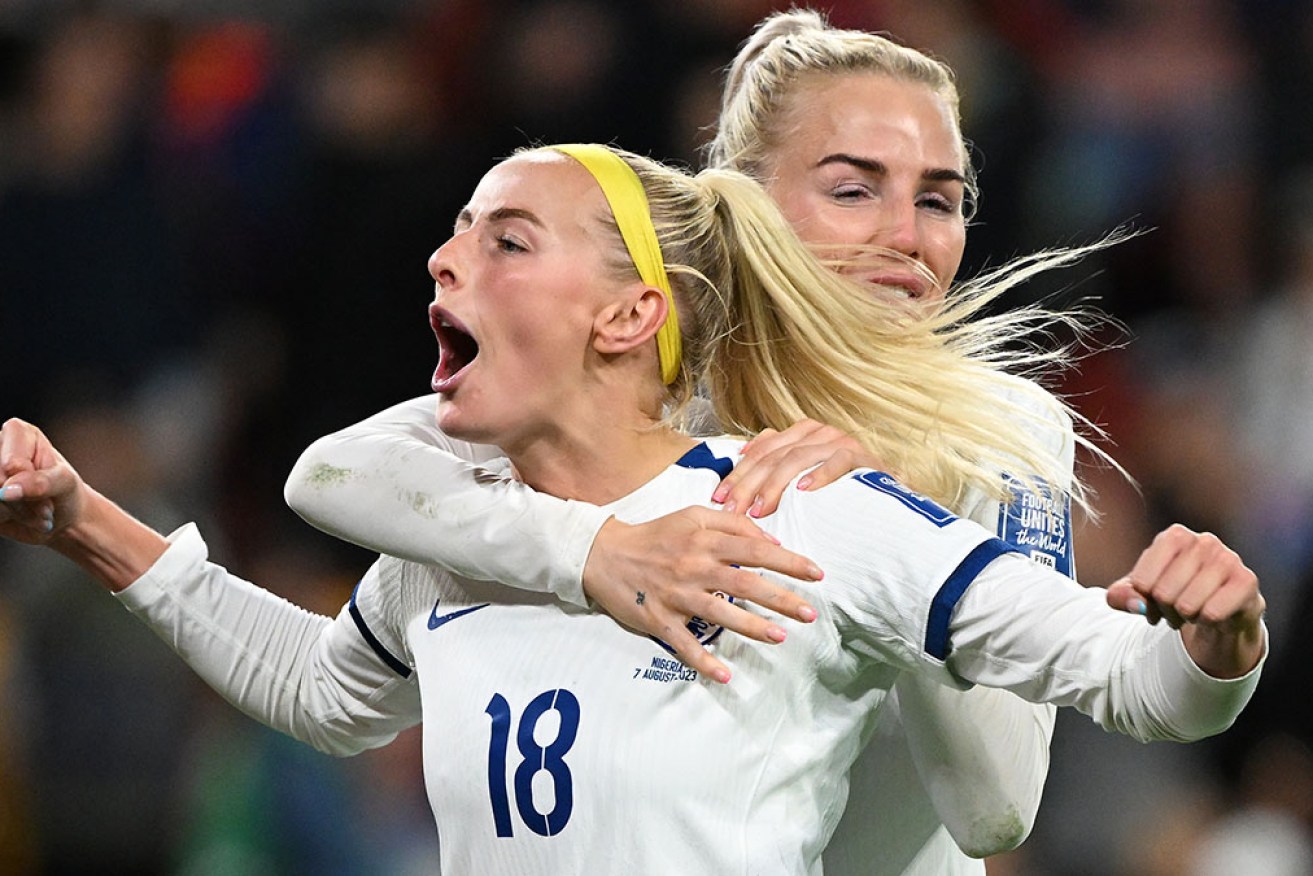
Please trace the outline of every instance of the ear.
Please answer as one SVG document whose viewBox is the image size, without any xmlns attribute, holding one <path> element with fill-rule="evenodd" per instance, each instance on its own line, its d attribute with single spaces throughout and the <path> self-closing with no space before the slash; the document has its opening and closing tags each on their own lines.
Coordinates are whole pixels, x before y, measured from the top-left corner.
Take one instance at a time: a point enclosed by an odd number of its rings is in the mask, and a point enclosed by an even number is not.
<svg viewBox="0 0 1313 876">
<path fill-rule="evenodd" d="M 652 340 L 664 323 L 668 309 L 668 302 L 664 293 L 658 288 L 635 283 L 624 297 L 604 307 L 596 316 L 594 322 L 594 348 L 603 355 L 621 354 L 642 346 Z"/>
</svg>

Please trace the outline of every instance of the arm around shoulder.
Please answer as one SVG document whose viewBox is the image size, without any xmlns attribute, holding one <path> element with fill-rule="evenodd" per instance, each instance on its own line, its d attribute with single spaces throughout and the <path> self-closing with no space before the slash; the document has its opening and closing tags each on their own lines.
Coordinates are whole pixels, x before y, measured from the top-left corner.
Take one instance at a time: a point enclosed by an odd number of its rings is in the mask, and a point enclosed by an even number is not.
<svg viewBox="0 0 1313 876">
<path fill-rule="evenodd" d="M 285 499 L 291 508 L 316 527 L 332 535 L 379 552 L 422 563 L 438 565 L 470 578 L 498 581 L 527 590 L 548 592 L 577 605 L 586 605 L 582 587 L 583 568 L 598 532 L 611 515 L 595 506 L 544 495 L 481 465 L 502 455 L 496 448 L 471 444 L 446 437 L 434 423 L 435 396 L 426 396 L 398 405 L 357 424 L 315 441 L 298 459 L 285 486 Z"/>
</svg>

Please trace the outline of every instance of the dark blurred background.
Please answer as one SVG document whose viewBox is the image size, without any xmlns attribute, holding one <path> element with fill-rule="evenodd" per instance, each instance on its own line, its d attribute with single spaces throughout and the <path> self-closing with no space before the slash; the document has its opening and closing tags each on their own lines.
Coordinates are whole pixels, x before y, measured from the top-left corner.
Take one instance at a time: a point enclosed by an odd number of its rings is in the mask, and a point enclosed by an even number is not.
<svg viewBox="0 0 1313 876">
<path fill-rule="evenodd" d="M 199 520 L 219 562 L 313 608 L 333 614 L 371 557 L 310 530 L 281 503 L 281 481 L 311 439 L 426 389 L 436 356 L 424 311 L 433 289 L 424 265 L 480 176 L 497 158 L 534 141 L 613 141 L 663 159 L 695 164 L 716 108 L 722 70 L 757 19 L 786 4 L 751 0 L 298 0 L 246 2 L 0 0 L 0 412 L 40 422 L 89 481 L 162 530 Z M 1219 533 L 1260 573 L 1269 602 L 1273 648 L 1259 696 L 1231 734 L 1205 744 L 1143 746 L 1104 734 L 1078 715 L 1060 716 L 1045 807 L 1024 850 L 989 862 L 991 875 L 1313 874 L 1313 667 L 1298 642 L 1313 615 L 1313 5 L 1305 0 L 844 0 L 820 4 L 837 24 L 891 32 L 955 66 L 984 196 L 970 239 L 965 275 L 1040 247 L 1088 242 L 1123 224 L 1152 231 L 1014 297 L 1091 298 L 1128 327 L 1060 385 L 1110 436 L 1141 492 L 1092 469 L 1104 523 L 1078 527 L 1077 560 L 1085 584 L 1106 584 L 1126 570 L 1155 531 L 1172 520 Z M 335 762 L 263 729 L 223 705 L 123 611 L 63 561 L 36 550 L 0 547 L 0 874 L 406 874 L 431 872 L 436 845 L 412 733 L 382 752 Z"/>
</svg>

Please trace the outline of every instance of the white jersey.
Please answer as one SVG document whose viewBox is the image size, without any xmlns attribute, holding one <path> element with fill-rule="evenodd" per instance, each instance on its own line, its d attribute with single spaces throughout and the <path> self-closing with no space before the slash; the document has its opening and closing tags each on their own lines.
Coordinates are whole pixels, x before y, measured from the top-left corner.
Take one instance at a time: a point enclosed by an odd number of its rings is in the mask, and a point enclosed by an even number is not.
<svg viewBox="0 0 1313 876">
<path fill-rule="evenodd" d="M 426 780 L 447 873 L 702 872 L 732 874 L 820 874 L 820 854 L 846 803 L 846 775 L 900 672 L 912 671 L 961 688 L 974 682 L 1007 688 L 1029 698 L 1075 705 L 1104 726 L 1143 739 L 1194 739 L 1228 727 L 1252 692 L 1259 670 L 1232 682 L 1209 678 L 1190 662 L 1177 633 L 1105 607 L 1102 596 L 1018 555 L 992 534 L 903 489 L 888 476 L 866 471 L 814 492 L 791 491 L 764 527 L 826 569 L 825 580 L 800 588 L 820 614 L 813 625 L 793 624 L 782 648 L 700 630 L 737 676 L 730 686 L 704 681 L 673 659 L 661 644 L 552 597 L 466 579 L 433 568 L 385 557 L 373 567 L 336 621 L 315 618 L 203 562 L 198 537 L 187 533 L 122 597 L 231 701 L 270 724 L 338 754 L 382 743 L 396 730 L 423 719 Z M 742 445 L 729 439 L 703 443 L 646 485 L 606 509 L 636 523 L 706 500 Z"/>
<path fill-rule="evenodd" d="M 303 454 L 287 483 L 287 502 L 309 521 L 335 535 L 389 553 L 528 589 L 553 592 L 563 600 L 585 605 L 579 578 L 596 530 L 609 515 L 586 504 L 562 501 L 513 484 L 485 478 L 471 461 L 492 459 L 496 450 L 449 439 L 434 426 L 434 395 L 405 402 L 315 443 Z M 845 876 L 977 876 L 985 871 L 981 856 L 1014 846 L 1028 833 L 1037 812 L 1048 767 L 1054 707 L 1030 704 L 1008 693 L 981 688 L 959 692 L 910 674 L 896 683 L 870 744 L 852 767 L 850 805 L 825 853 L 826 872 Z M 977 489 L 966 498 L 964 514 L 1057 570 L 1070 574 L 1069 503 L 1036 503 L 1034 496 L 1021 496 L 1011 512 Z M 1074 452 L 1071 423 L 1051 397 L 1019 378 L 1007 400 L 1049 424 L 1050 449 L 1071 470 Z M 709 404 L 695 399 L 693 434 L 714 434 L 715 418 Z"/>
</svg>

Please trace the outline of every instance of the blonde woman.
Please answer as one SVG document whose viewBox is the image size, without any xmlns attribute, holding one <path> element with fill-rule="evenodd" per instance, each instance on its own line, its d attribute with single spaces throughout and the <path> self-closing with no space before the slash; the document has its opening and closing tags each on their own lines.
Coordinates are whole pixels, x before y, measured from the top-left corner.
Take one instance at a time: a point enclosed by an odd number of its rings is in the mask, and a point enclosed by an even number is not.
<svg viewBox="0 0 1313 876">
<path fill-rule="evenodd" d="M 914 355 L 920 367 L 872 375 L 872 388 L 888 394 L 884 424 L 903 435 L 923 430 L 937 399 L 961 414 L 936 422 L 936 440 L 907 447 L 898 461 L 912 481 L 868 469 L 815 492 L 790 490 L 762 527 L 813 556 L 827 571 L 824 583 L 797 585 L 818 612 L 814 623 L 790 626 L 787 649 L 733 636 L 718 643 L 722 658 L 743 669 L 735 685 L 708 684 L 667 657 L 658 643 L 559 600 L 393 558 L 378 560 L 336 619 L 315 616 L 207 562 L 204 541 L 191 525 L 166 540 L 85 484 L 36 427 L 13 419 L 0 430 L 0 535 L 54 548 L 82 566 L 161 636 L 209 683 L 245 712 L 327 752 L 343 755 L 388 742 L 397 731 L 423 721 L 427 785 L 447 873 L 821 872 L 820 855 L 845 804 L 847 773 L 898 677 L 912 672 L 951 686 L 996 685 L 1033 699 L 1074 705 L 1106 727 L 1143 739 L 1195 739 L 1227 728 L 1252 694 L 1267 645 L 1257 579 L 1217 538 L 1174 527 L 1153 541 L 1127 576 L 1105 594 L 1081 587 L 911 488 L 919 482 L 952 496 L 971 485 L 990 490 L 998 473 L 982 459 L 1016 458 L 1042 468 L 1043 446 L 1031 436 L 1014 436 L 1008 410 L 987 402 L 1012 382 L 990 364 L 1017 325 L 966 320 L 987 296 L 965 296 L 926 321 L 827 269 L 807 250 L 760 187 L 739 173 L 710 170 L 695 177 L 607 147 L 574 145 L 531 150 L 497 165 L 479 184 L 450 238 L 429 260 L 437 291 L 429 316 L 439 343 L 437 423 L 448 435 L 505 449 L 507 459 L 484 472 L 563 498 L 592 502 L 635 524 L 702 502 L 743 451 L 736 438 L 695 440 L 668 426 L 666 410 L 686 402 L 700 373 L 717 380 L 761 315 L 792 308 L 805 288 L 819 313 L 854 315 L 824 342 Z M 794 353 L 819 355 L 809 331 L 790 339 Z M 716 411 L 726 423 L 744 414 L 729 402 Z"/>
<path fill-rule="evenodd" d="M 477 463 L 501 453 L 451 440 L 434 425 L 434 398 L 404 404 L 312 444 L 287 480 L 286 500 L 302 516 L 322 529 L 368 547 L 585 603 L 584 593 L 623 623 L 667 641 L 687 666 L 725 678 L 725 665 L 682 625 L 691 615 L 766 641 L 780 641 L 783 630 L 712 596 L 718 590 L 805 620 L 807 606 L 731 565 L 762 565 L 806 577 L 803 561 L 750 537 L 747 521 L 728 515 L 678 516 L 631 528 L 588 505 L 558 502 L 511 485 L 481 487 Z M 740 170 L 763 182 L 803 239 L 867 285 L 865 294 L 909 300 L 914 313 L 935 313 L 963 258 L 968 210 L 976 195 L 951 71 L 941 63 L 880 36 L 830 28 L 817 13 L 799 10 L 766 18 L 735 59 L 728 77 L 710 164 Z M 727 425 L 759 437 L 714 494 L 724 509 L 768 515 L 791 478 L 819 463 L 800 485 L 818 487 L 859 464 L 889 466 L 911 475 L 907 454 L 936 439 L 943 419 L 972 420 L 988 405 L 1018 443 L 1032 437 L 1031 450 L 963 461 L 995 472 L 989 482 L 939 472 L 917 485 L 1064 574 L 1071 574 L 1070 496 L 1081 488 L 1072 476 L 1075 437 L 1064 407 L 1026 380 L 994 381 L 996 394 L 923 407 L 916 429 L 898 429 L 888 405 L 907 402 L 908 382 L 888 381 L 891 373 L 915 378 L 924 365 L 916 350 L 855 345 L 843 350 L 833 341 L 853 320 L 867 319 L 861 303 L 801 300 L 785 311 L 761 301 L 763 336 L 739 331 L 712 384 L 711 397 L 733 411 Z M 881 741 L 854 769 L 855 805 L 826 857 L 827 873 L 979 875 L 984 856 L 1016 847 L 1034 823 L 1047 771 L 1054 710 L 996 691 L 958 692 L 908 676 L 876 731 Z M 997 290 L 1073 253 L 1015 263 L 974 285 Z M 810 357 L 785 339 L 809 331 Z"/>
<path fill-rule="evenodd" d="M 738 169 L 761 180 L 800 235 L 822 253 L 859 259 L 856 276 L 916 301 L 941 301 L 963 259 L 967 214 L 977 197 L 952 71 L 940 62 L 877 35 L 830 28 L 816 12 L 797 10 L 766 18 L 738 54 L 728 74 L 717 131 L 709 151 L 712 165 Z M 852 768 L 853 801 L 824 857 L 827 874 L 983 875 L 982 858 L 1020 845 L 1034 824 L 1047 772 L 1054 711 L 996 690 L 954 691 L 909 674 L 899 681 L 873 743 Z M 1012 432 L 1042 435 L 1043 462 L 995 458 L 996 481 L 945 498 L 949 506 L 1070 576 L 1074 568 L 1068 497 L 1081 486 L 1072 476 L 1075 436 L 1062 406 L 1033 385 L 1020 381 L 998 393 L 1025 410 L 1013 416 Z M 782 362 L 828 384 L 818 395 L 832 399 L 830 406 L 807 413 L 860 437 L 884 461 L 920 438 L 881 428 L 883 400 L 860 393 L 880 379 L 869 370 L 889 358 L 905 369 L 920 367 L 914 351 L 882 358 L 856 355 L 799 363 L 792 351 L 745 337 L 741 370 L 778 375 Z M 768 390 L 756 399 L 738 399 L 740 407 L 768 412 L 743 426 L 775 426 L 799 415 L 788 394 Z M 1046 261 L 1042 255 L 978 281 L 980 285 L 1013 281 Z M 1037 486 L 1001 496 L 1009 474 L 1038 475 Z M 942 404 L 923 430 L 933 436 L 936 418 L 960 415 L 965 410 Z"/>
</svg>

